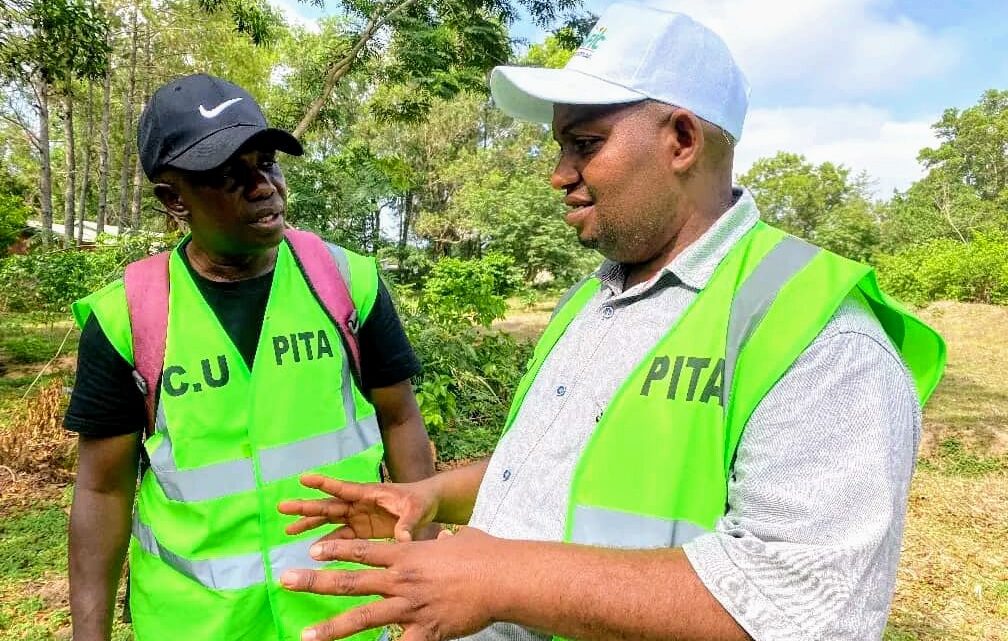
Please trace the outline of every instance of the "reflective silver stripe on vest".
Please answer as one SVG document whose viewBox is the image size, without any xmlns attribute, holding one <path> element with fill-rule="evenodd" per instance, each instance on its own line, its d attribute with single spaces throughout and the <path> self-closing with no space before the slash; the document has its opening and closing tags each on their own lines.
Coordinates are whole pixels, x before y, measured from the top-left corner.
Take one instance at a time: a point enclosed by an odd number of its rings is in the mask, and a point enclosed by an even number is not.
<svg viewBox="0 0 1008 641">
<path fill-rule="evenodd" d="M 709 531 L 687 520 L 671 520 L 597 507 L 579 506 L 574 509 L 571 541 L 575 543 L 614 548 L 639 549 L 666 548 L 677 547 Z"/>
<path fill-rule="evenodd" d="M 380 443 L 381 437 L 376 416 L 371 416 L 358 421 L 348 360 L 344 358 L 342 371 L 343 399 L 346 421 L 344 428 L 290 443 L 260 450 L 259 457 L 263 483 L 267 483 L 299 475 L 317 467 L 354 456 Z M 246 458 L 182 470 L 176 467 L 170 434 L 162 405 L 158 403 L 155 430 L 163 435 L 162 445 L 148 454 L 152 471 L 166 496 L 172 500 L 186 502 L 204 501 L 255 490 L 256 484 L 252 459 Z"/>
<path fill-rule="evenodd" d="M 164 548 L 159 544 L 150 528 L 134 516 L 132 531 L 143 550 L 158 557 L 167 565 L 184 575 L 208 588 L 215 589 L 239 589 L 263 583 L 266 578 L 261 554 L 253 553 L 221 558 L 201 560 L 186 559 Z"/>
<path fill-rule="evenodd" d="M 809 263 L 822 250 L 794 236 L 786 236 L 772 248 L 746 279 L 734 295 L 729 316 L 725 358 L 724 378 L 721 392 L 724 411 L 728 411 L 728 396 L 731 392 L 735 368 L 740 351 L 766 314 L 779 292 L 789 280 Z"/>
<path fill-rule="evenodd" d="M 351 288 L 352 282 L 352 277 L 349 262 L 345 250 L 341 247 L 332 243 L 325 242 L 326 246 L 333 258 L 341 275 L 348 293 L 352 298 L 352 292 Z M 347 320 L 350 326 L 350 330 L 356 334 L 358 327 L 358 314 L 355 306 L 351 313 L 351 318 Z"/>
<path fill-rule="evenodd" d="M 174 458 L 173 447 L 162 406 L 159 402 L 156 418 L 155 430 L 163 435 L 162 444 L 152 452 L 148 452 L 151 468 L 162 490 L 168 498 L 178 501 L 192 502 L 208 500 L 239 493 L 255 488 L 255 479 L 252 461 L 248 458 L 233 460 L 186 470 L 177 469 Z"/>
<path fill-rule="evenodd" d="M 186 559 L 166 549 L 159 544 L 151 529 L 134 515 L 132 531 L 143 550 L 157 557 L 178 572 L 210 589 L 240 589 L 262 584 L 266 579 L 262 556 L 259 552 L 194 561 Z M 311 558 L 309 549 L 318 539 L 313 537 L 278 546 L 269 551 L 270 565 L 275 582 L 284 571 L 292 569 L 322 569 L 326 564 Z"/>
<path fill-rule="evenodd" d="M 351 272 L 348 259 L 343 248 L 332 243 L 325 242 L 326 246 L 333 258 L 343 279 L 348 291 L 351 291 Z"/>
<path fill-rule="evenodd" d="M 295 476 L 317 467 L 354 456 L 378 444 L 381 440 L 377 419 L 372 416 L 359 421 L 355 421 L 336 431 L 260 451 L 260 468 L 263 482 L 266 483 Z"/>
</svg>

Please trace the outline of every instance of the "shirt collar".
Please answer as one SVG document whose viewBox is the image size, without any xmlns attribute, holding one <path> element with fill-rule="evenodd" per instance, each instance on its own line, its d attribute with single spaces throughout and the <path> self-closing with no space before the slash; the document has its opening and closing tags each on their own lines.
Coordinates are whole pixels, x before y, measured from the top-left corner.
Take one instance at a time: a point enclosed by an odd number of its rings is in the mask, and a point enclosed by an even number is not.
<svg viewBox="0 0 1008 641">
<path fill-rule="evenodd" d="M 703 289 L 710 280 L 716 268 L 732 248 L 759 220 L 759 213 L 753 198 L 748 190 L 737 187 L 732 190 L 736 201 L 725 213 L 721 215 L 707 231 L 646 282 L 635 286 L 628 291 L 623 290 L 626 272 L 625 265 L 606 259 L 595 274 L 603 284 L 613 295 L 640 294 L 662 283 L 667 284 L 679 283 L 698 291 Z"/>
</svg>

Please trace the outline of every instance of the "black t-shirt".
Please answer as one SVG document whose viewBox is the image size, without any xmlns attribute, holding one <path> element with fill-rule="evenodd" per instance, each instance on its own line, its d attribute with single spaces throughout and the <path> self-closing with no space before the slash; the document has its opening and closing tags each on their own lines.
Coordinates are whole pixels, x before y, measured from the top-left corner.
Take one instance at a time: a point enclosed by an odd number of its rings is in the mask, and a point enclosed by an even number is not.
<svg viewBox="0 0 1008 641">
<path fill-rule="evenodd" d="M 91 437 L 114 436 L 141 431 L 147 422 L 144 399 L 132 377 L 133 369 L 112 345 L 92 314 L 84 325 L 79 343 L 76 381 L 64 422 L 66 429 Z M 368 316 L 358 331 L 363 385 L 369 389 L 391 386 L 419 374 L 420 364 L 406 337 L 388 291 L 380 280 L 377 298 Z M 255 278 L 234 282 L 217 282 L 202 277 L 191 266 L 184 251 L 178 252 L 208 304 L 250 368 L 254 359 L 273 276 L 272 272 Z"/>
</svg>

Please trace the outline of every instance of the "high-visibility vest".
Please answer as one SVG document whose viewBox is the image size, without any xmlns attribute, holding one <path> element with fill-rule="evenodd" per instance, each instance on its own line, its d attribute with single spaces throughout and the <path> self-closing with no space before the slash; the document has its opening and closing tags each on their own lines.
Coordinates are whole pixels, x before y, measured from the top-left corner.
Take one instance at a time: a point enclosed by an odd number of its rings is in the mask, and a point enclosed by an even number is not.
<svg viewBox="0 0 1008 641">
<path fill-rule="evenodd" d="M 922 404 L 936 387 L 945 364 L 945 344 L 938 334 L 881 291 L 871 268 L 825 251 L 759 222 L 728 254 L 684 314 L 654 346 L 623 383 L 604 412 L 574 468 L 564 535 L 566 541 L 599 546 L 641 549 L 676 547 L 712 529 L 726 510 L 728 480 L 738 442 L 753 411 L 832 318 L 843 301 L 851 295 L 866 302 L 907 364 Z M 560 306 L 535 349 L 529 368 L 518 387 L 507 423 L 509 427 L 548 354 L 574 318 L 599 290 L 600 280 L 592 277 L 576 288 Z"/>
<path fill-rule="evenodd" d="M 201 294 L 177 251 L 169 258 L 169 306 L 164 365 L 153 433 L 143 443 L 151 466 L 140 483 L 130 547 L 132 617 L 136 641 L 298 641 L 303 628 L 333 616 L 372 598 L 318 596 L 287 591 L 279 585 L 280 573 L 289 568 L 355 568 L 356 564 L 315 562 L 307 549 L 321 534 L 315 531 L 291 538 L 283 530 L 297 518 L 277 513 L 280 500 L 319 497 L 321 493 L 300 486 L 299 476 L 307 471 L 356 482 L 378 482 L 383 449 L 375 410 L 355 383 L 348 359 L 334 323 L 315 298 L 286 241 L 280 245 L 256 355 L 251 371 Z M 133 365 L 132 340 L 123 282 L 118 281 L 74 304 L 74 314 L 81 326 L 92 313 L 123 359 Z M 349 291 L 362 323 L 378 295 L 378 277 L 374 260 L 345 251 L 350 276 Z M 362 641 L 378 638 L 379 630 L 354 636 Z"/>
</svg>

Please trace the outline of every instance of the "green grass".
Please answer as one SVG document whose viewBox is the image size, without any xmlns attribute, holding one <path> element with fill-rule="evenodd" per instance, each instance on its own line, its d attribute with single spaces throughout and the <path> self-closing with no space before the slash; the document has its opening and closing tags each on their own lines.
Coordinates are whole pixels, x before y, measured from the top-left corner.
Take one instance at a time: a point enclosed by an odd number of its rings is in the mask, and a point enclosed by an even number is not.
<svg viewBox="0 0 1008 641">
<path fill-rule="evenodd" d="M 36 505 L 26 511 L 11 516 L 0 521 L 0 582 L 39 578 L 51 571 L 65 572 L 67 568 L 66 553 L 66 537 L 68 521 L 64 505 L 57 503 Z"/>
</svg>

